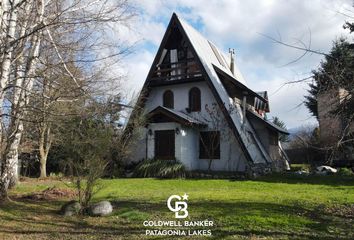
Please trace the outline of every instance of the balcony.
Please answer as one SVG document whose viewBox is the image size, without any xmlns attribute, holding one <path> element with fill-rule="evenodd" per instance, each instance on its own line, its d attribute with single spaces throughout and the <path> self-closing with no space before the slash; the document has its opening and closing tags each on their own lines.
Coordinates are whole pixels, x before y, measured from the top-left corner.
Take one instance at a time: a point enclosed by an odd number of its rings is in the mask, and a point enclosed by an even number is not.
<svg viewBox="0 0 354 240">
<path fill-rule="evenodd" d="M 203 80 L 202 72 L 197 62 L 192 58 L 185 60 L 181 61 L 158 65 L 155 70 L 152 77 L 150 79 L 150 85 L 155 86 L 175 84 L 190 82 L 199 81 Z"/>
</svg>

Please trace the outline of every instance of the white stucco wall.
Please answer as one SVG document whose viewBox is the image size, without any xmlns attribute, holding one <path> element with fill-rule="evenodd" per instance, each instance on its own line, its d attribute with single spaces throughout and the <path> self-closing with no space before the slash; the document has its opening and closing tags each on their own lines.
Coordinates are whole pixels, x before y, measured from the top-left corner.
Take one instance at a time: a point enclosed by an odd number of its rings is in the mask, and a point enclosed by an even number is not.
<svg viewBox="0 0 354 240">
<path fill-rule="evenodd" d="M 185 112 L 189 105 L 189 90 L 193 87 L 198 87 L 201 92 L 201 99 L 202 113 L 205 112 L 204 106 L 213 102 L 215 102 L 214 98 L 209 88 L 205 82 L 196 82 L 194 83 L 190 83 L 174 85 L 167 86 L 155 87 L 150 92 L 148 100 L 145 107 L 147 111 L 150 111 L 157 107 L 162 105 L 163 93 L 167 90 L 171 90 L 174 94 L 174 110 L 181 111 Z"/>
<path fill-rule="evenodd" d="M 145 134 L 150 128 L 153 132 L 157 130 L 174 130 L 179 127 L 180 133 L 175 135 L 175 155 L 176 159 L 182 162 L 188 170 L 208 170 L 208 159 L 199 159 L 199 129 L 189 127 L 173 122 L 167 123 L 150 123 L 142 136 L 142 138 L 137 147 L 136 151 L 132 155 L 134 159 L 141 159 L 146 157 L 146 136 L 148 137 L 147 158 L 153 158 L 155 145 L 154 134 L 151 135 Z M 186 109 L 189 105 L 189 90 L 193 87 L 198 87 L 201 92 L 201 112 L 193 112 L 189 114 L 206 123 L 209 116 L 205 109 L 206 103 L 210 106 L 216 102 L 208 86 L 205 82 L 197 82 L 195 83 L 190 83 L 168 86 L 155 87 L 150 93 L 145 106 L 146 112 L 149 112 L 159 106 L 162 106 L 162 100 L 164 91 L 169 90 L 173 91 L 174 95 L 174 110 L 186 112 Z M 212 161 L 212 170 L 219 171 L 244 171 L 246 160 L 233 133 L 229 128 L 223 116 L 219 118 L 224 122 L 223 129 L 220 129 L 221 133 L 220 146 L 220 159 L 216 159 Z M 214 130 L 209 128 L 203 128 L 201 131 Z"/>
</svg>

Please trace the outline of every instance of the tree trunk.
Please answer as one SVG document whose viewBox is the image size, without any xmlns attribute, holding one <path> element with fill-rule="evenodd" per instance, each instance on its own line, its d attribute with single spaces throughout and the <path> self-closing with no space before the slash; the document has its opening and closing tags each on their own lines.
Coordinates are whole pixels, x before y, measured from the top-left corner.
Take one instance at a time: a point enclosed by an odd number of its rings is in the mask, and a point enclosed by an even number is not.
<svg viewBox="0 0 354 240">
<path fill-rule="evenodd" d="M 18 0 L 12 2 L 8 1 L 2 1 L 3 14 L 1 24 L 1 29 L 2 31 L 1 36 L 4 36 L 4 40 L 3 53 L 0 60 L 1 61 L 0 78 L 0 139 L 1 147 L 3 147 L 5 142 L 4 131 L 4 121 L 2 115 L 3 111 L 3 107 L 5 95 L 5 88 L 9 82 L 11 69 L 11 63 L 13 56 L 14 47 L 10 43 L 15 39 L 15 35 L 17 22 L 17 11 L 16 7 Z M 2 201 L 8 198 L 7 192 L 10 185 L 10 181 L 12 178 L 12 165 L 15 164 L 7 159 L 7 154 L 1 154 L 0 158 L 1 162 L 0 190 L 0 200 Z M 8 145 L 4 148 L 8 149 Z"/>
<path fill-rule="evenodd" d="M 10 179 L 10 187 L 16 185 L 19 175 L 19 165 L 18 150 L 20 143 L 24 127 L 23 122 L 20 120 L 16 119 L 21 113 L 24 102 L 23 98 L 25 98 L 26 94 L 23 89 L 24 80 L 26 76 L 26 60 L 24 54 L 21 54 L 18 59 L 13 65 L 15 65 L 15 86 L 13 90 L 12 103 L 12 116 L 15 116 L 10 120 L 12 121 L 9 129 L 10 133 L 10 137 L 8 139 L 8 144 L 10 144 L 10 147 L 6 155 L 7 159 L 9 162 L 13 173 Z M 30 19 L 26 19 L 20 28 L 20 32 L 19 36 L 20 38 L 24 36 Z M 23 9 L 25 13 L 30 13 L 30 3 L 26 2 Z M 18 44 L 19 48 L 24 48 L 27 41 L 26 39 L 22 39 Z"/>
<path fill-rule="evenodd" d="M 51 132 L 51 124 L 49 123 L 44 122 L 40 128 L 40 134 L 38 143 L 39 147 L 40 161 L 40 178 L 44 178 L 47 177 L 46 168 L 47 161 L 49 150 L 50 150 L 53 138 L 53 136 Z"/>
<path fill-rule="evenodd" d="M 17 79 L 15 85 L 17 86 L 14 91 L 12 111 L 12 117 L 9 129 L 10 135 L 8 138 L 8 143 L 9 149 L 7 149 L 5 162 L 6 161 L 10 163 L 10 167 L 13 172 L 10 176 L 10 186 L 14 186 L 17 182 L 18 178 L 18 150 L 24 128 L 22 117 L 24 116 L 25 112 L 24 107 L 28 104 L 29 100 L 28 92 L 31 92 L 34 82 L 33 76 L 34 74 L 35 68 L 34 68 L 38 60 L 39 53 L 39 49 L 41 41 L 39 34 L 34 34 L 30 41 L 31 47 L 27 58 L 27 62 L 22 61 L 24 72 L 20 74 L 21 77 Z"/>
<path fill-rule="evenodd" d="M 211 174 L 213 177 L 213 172 L 211 170 L 212 163 L 213 159 L 209 159 L 208 162 L 208 174 Z"/>
<path fill-rule="evenodd" d="M 44 142 L 40 143 L 39 149 L 40 155 L 40 178 L 44 178 L 47 177 L 46 169 L 47 159 L 48 153 L 45 151 L 43 143 Z"/>
<path fill-rule="evenodd" d="M 7 162 L 3 162 L 3 163 L 1 167 L 1 171 L 0 188 L 0 202 L 2 202 L 8 200 L 8 191 L 10 182 L 9 180 L 9 176 L 11 173 L 10 169 Z"/>
<path fill-rule="evenodd" d="M 3 202 L 8 200 L 8 184 L 3 181 L 0 181 L 0 202 Z"/>
<path fill-rule="evenodd" d="M 15 34 L 17 22 L 17 9 L 13 7 L 18 3 L 18 0 L 11 3 L 8 1 L 2 1 L 2 5 L 4 12 L 2 22 L 2 27 L 6 28 L 0 30 L 5 30 L 5 34 L 3 33 L 1 34 L 5 35 L 5 39 L 3 48 L 3 53 L 1 61 L 0 78 L 0 117 L 2 113 L 5 94 L 4 88 L 6 87 L 9 81 L 11 69 L 11 63 L 14 49 L 13 45 L 10 45 L 10 42 L 15 39 Z M 3 124 L 0 124 L 0 139 L 3 139 L 4 130 L 3 128 Z M 0 122 L 3 122 L 1 116 L 0 118 Z"/>
<path fill-rule="evenodd" d="M 10 148 L 6 157 L 10 165 L 10 171 L 13 173 L 10 175 L 9 182 L 9 187 L 12 187 L 16 185 L 18 181 L 19 175 L 18 169 L 19 167 L 18 149 L 20 144 L 21 139 L 23 130 L 23 124 L 21 121 L 15 134 L 14 139 L 11 143 Z"/>
<path fill-rule="evenodd" d="M 41 157 L 40 162 L 40 178 L 45 178 L 47 177 L 46 168 L 47 157 Z"/>
</svg>

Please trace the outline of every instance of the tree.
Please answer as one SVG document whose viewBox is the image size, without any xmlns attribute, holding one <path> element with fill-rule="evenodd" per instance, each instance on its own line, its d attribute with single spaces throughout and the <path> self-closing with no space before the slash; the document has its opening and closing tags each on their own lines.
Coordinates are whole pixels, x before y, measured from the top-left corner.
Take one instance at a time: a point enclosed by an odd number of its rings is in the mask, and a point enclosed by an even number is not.
<svg viewBox="0 0 354 240">
<path fill-rule="evenodd" d="M 322 149 L 330 153 L 328 158 L 331 162 L 334 157 L 348 149 L 352 149 L 352 145 L 354 140 L 353 136 L 352 127 L 354 123 L 354 87 L 353 83 L 354 79 L 354 44 L 343 38 L 334 41 L 330 53 L 325 53 L 311 49 L 304 44 L 299 46 L 286 43 L 271 37 L 265 36 L 277 43 L 299 50 L 304 51 L 303 56 L 309 53 L 319 54 L 325 57 L 317 70 L 313 70 L 310 78 L 301 79 L 295 82 L 302 82 L 308 79 L 312 78 L 313 82 L 309 84 L 310 88 L 304 102 L 310 113 L 319 120 L 319 113 L 318 104 L 319 96 L 323 96 L 328 98 L 328 103 L 325 110 L 335 119 L 339 119 L 341 129 L 338 130 L 338 136 L 327 136 L 328 140 L 321 138 Z M 353 30 L 353 23 L 347 22 L 343 27 L 349 29 L 352 34 Z M 332 100 L 329 95 L 331 92 L 336 95 Z M 326 129 L 321 130 L 326 132 Z"/>
<path fill-rule="evenodd" d="M 349 22 L 347 20 L 343 27 L 345 29 L 349 29 L 350 33 L 354 32 L 354 22 Z"/>
<path fill-rule="evenodd" d="M 285 130 L 287 130 L 287 128 L 285 122 L 281 120 L 277 117 L 274 117 L 272 121 L 274 124 Z M 289 140 L 289 139 L 288 135 L 282 134 L 280 134 L 279 139 L 282 142 L 288 142 Z"/>
<path fill-rule="evenodd" d="M 331 109 L 330 114 L 335 118 L 343 119 L 343 131 L 333 144 L 333 149 L 335 149 L 341 145 L 351 141 L 350 132 L 350 126 L 354 121 L 354 102 L 353 98 L 354 90 L 353 82 L 354 78 L 354 45 L 342 37 L 334 42 L 331 51 L 326 55 L 319 68 L 319 69 L 313 71 L 313 83 L 309 84 L 310 88 L 309 95 L 305 96 L 305 105 L 314 116 L 318 119 L 318 111 L 317 107 L 318 105 L 317 101 L 319 95 L 333 90 L 337 93 L 341 88 L 348 93 L 341 96 L 332 96 L 340 98 L 337 102 L 329 101 L 327 108 Z"/>
<path fill-rule="evenodd" d="M 288 145 L 289 155 L 292 155 L 291 159 L 296 163 L 302 163 L 315 164 L 315 161 L 321 159 L 322 156 L 321 151 L 323 150 L 319 145 L 319 131 L 318 127 L 311 125 L 302 125 L 297 131 L 294 135 L 289 141 Z"/>
<path fill-rule="evenodd" d="M 206 131 L 200 131 L 199 127 L 198 130 L 200 135 L 199 138 L 200 148 L 206 156 L 200 156 L 200 158 L 206 158 L 208 161 L 208 172 L 211 173 L 212 164 L 214 160 L 220 158 L 220 145 L 221 139 L 226 139 L 230 138 L 231 130 L 230 132 L 228 128 L 224 128 L 227 124 L 223 114 L 220 109 L 217 103 L 213 103 L 209 105 L 207 103 L 205 106 L 205 113 L 200 113 L 199 118 L 206 123 L 207 123 L 207 127 Z M 230 105 L 230 113 L 235 109 Z"/>
<path fill-rule="evenodd" d="M 354 86 L 353 82 L 354 72 L 354 44 L 342 38 L 333 42 L 333 46 L 330 52 L 326 53 L 322 51 L 311 48 L 311 37 L 307 45 L 301 40 L 297 41 L 295 44 L 284 42 L 280 36 L 277 38 L 262 34 L 265 37 L 273 42 L 289 48 L 292 48 L 304 52 L 300 57 L 289 63 L 290 64 L 298 61 L 309 53 L 324 56 L 324 59 L 321 63 L 319 69 L 313 71 L 311 76 L 295 81 L 285 83 L 284 85 L 304 82 L 312 78 L 313 82 L 309 84 L 310 88 L 309 93 L 305 98 L 304 103 L 310 113 L 318 119 L 318 115 L 319 115 L 317 106 L 318 99 L 318 95 L 329 90 L 344 90 L 345 94 L 335 106 L 331 106 L 331 113 L 338 116 L 342 119 L 342 132 L 335 142 L 331 144 L 332 146 L 321 147 L 327 151 L 331 148 L 333 153 L 343 151 L 342 147 L 346 148 L 353 149 L 354 135 L 352 128 L 354 121 Z M 345 29 L 349 29 L 350 33 L 354 33 L 354 22 L 346 21 L 343 27 Z M 352 11 L 347 10 L 350 14 L 338 12 L 353 20 Z M 352 155 L 353 151 L 354 150 L 350 150 Z"/>
<path fill-rule="evenodd" d="M 318 120 L 318 112 L 317 99 L 317 95 L 319 92 L 319 88 L 317 84 L 311 83 L 309 85 L 310 89 L 308 91 L 309 95 L 305 96 L 305 100 L 304 103 L 305 105 L 308 109 L 311 114 Z"/>
<path fill-rule="evenodd" d="M 351 91 L 353 88 L 352 83 L 354 70 L 353 69 L 354 63 L 353 59 L 354 55 L 354 45 L 350 43 L 344 38 L 340 38 L 333 43 L 333 46 L 329 54 L 326 55 L 324 60 L 321 63 L 319 69 L 312 71 L 314 83 L 309 84 L 310 88 L 309 93 L 310 93 L 306 98 L 306 106 L 308 106 L 310 112 L 315 116 L 317 116 L 317 111 L 313 107 L 315 102 L 317 98 L 317 94 L 323 91 L 333 88 L 342 88 Z"/>
<path fill-rule="evenodd" d="M 108 88 L 107 81 L 113 79 L 107 75 L 104 81 L 99 80 L 98 76 L 106 72 L 108 67 L 112 67 L 126 52 L 127 47 L 116 41 L 110 42 L 109 31 L 112 23 L 124 25 L 133 15 L 127 0 L 109 1 L 84 0 L 68 1 L 2 0 L 0 8 L 0 63 L 0 141 L 1 145 L 0 162 L 1 166 L 0 177 L 0 200 L 6 199 L 9 186 L 15 184 L 17 178 L 18 148 L 25 130 L 26 117 L 31 115 L 32 108 L 28 108 L 30 99 L 37 99 L 32 96 L 40 92 L 35 88 L 43 83 L 56 83 L 55 79 L 49 81 L 47 76 L 40 76 L 40 73 L 49 67 L 67 77 L 83 95 L 93 94 L 93 92 L 103 91 L 102 86 Z M 74 101 L 62 96 L 56 101 Z M 48 150 L 49 143 L 43 151 L 43 160 Z M 43 133 L 52 132 L 47 129 L 37 136 L 43 137 Z M 52 61 L 46 61 L 45 56 L 52 56 Z M 50 143 L 51 138 L 49 134 L 45 142 Z M 73 71 L 80 68 L 80 73 Z M 51 96 L 42 95 L 47 99 Z M 42 113 L 47 110 L 41 109 Z"/>
<path fill-rule="evenodd" d="M 1 45 L 0 54 L 1 58 L 0 81 L 0 140 L 1 146 L 0 161 L 1 165 L 0 180 L 0 201 L 7 198 L 7 189 L 16 183 L 17 177 L 18 148 L 23 131 L 23 123 L 24 107 L 28 102 L 28 92 L 31 91 L 33 84 L 33 77 L 38 60 L 42 34 L 41 30 L 28 34 L 30 28 L 36 23 L 42 23 L 44 14 L 43 15 L 44 6 L 43 2 L 21 1 L 16 0 L 12 1 L 4 0 L 1 5 L 2 16 L 0 30 L 1 33 L 0 38 Z"/>
<path fill-rule="evenodd" d="M 130 152 L 130 150 L 139 136 L 139 129 L 145 124 L 143 112 L 137 113 L 131 118 L 129 123 L 131 128 L 129 134 L 121 129 L 121 113 L 122 107 L 120 101 L 120 95 L 104 99 L 89 97 L 82 102 L 81 107 L 77 108 L 77 114 L 70 117 L 63 123 L 59 134 L 62 140 L 57 143 L 57 148 L 60 148 L 62 161 L 72 170 L 72 176 L 78 192 L 79 201 L 85 210 L 88 207 L 93 195 L 98 191 L 98 180 L 111 170 L 107 169 L 120 160 L 124 159 Z M 119 156 L 111 156 L 116 152 Z"/>
<path fill-rule="evenodd" d="M 96 189 L 98 179 L 103 176 L 105 170 L 109 163 L 108 157 L 113 135 L 113 129 L 105 123 L 104 119 L 88 114 L 86 110 L 83 115 L 75 117 L 70 121 L 66 123 L 62 133 L 66 140 L 63 144 L 66 154 L 67 159 L 63 159 L 73 170 L 73 175 L 75 184 L 78 191 L 78 196 L 80 204 L 85 208 L 87 208 Z"/>
<path fill-rule="evenodd" d="M 47 67 L 43 70 L 38 72 L 36 81 L 30 101 L 27 107 L 26 121 L 27 120 L 26 126 L 31 133 L 28 137 L 34 142 L 39 155 L 40 169 L 40 177 L 43 178 L 47 176 L 46 168 L 48 156 L 51 147 L 58 137 L 58 130 L 61 126 L 64 120 L 69 116 L 76 115 L 76 107 L 80 105 L 87 93 L 83 92 L 81 88 L 84 87 L 88 87 L 88 83 L 85 81 L 81 81 L 79 88 L 71 79 L 71 78 L 65 75 L 65 70 L 59 66 Z M 82 72 L 72 64 L 68 64 L 71 70 L 75 75 L 79 75 Z M 52 66 L 56 64 L 46 59 L 46 65 Z"/>
</svg>

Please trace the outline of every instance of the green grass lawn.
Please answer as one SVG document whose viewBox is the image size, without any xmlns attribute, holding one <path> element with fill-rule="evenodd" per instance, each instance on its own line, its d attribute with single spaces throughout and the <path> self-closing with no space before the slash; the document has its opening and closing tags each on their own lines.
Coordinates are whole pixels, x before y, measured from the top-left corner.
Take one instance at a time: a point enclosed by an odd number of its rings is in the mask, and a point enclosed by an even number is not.
<svg viewBox="0 0 354 240">
<path fill-rule="evenodd" d="M 62 217 L 56 213 L 66 199 L 60 199 L 43 201 L 23 200 L 19 196 L 35 191 L 39 191 L 52 186 L 63 188 L 67 187 L 66 182 L 53 180 L 40 181 L 36 180 L 28 180 L 19 184 L 11 193 L 14 201 L 5 205 L 0 206 L 0 239 L 156 239 L 169 239 L 173 237 L 157 237 L 145 236 L 145 228 L 142 223 L 146 220 L 174 220 L 174 214 L 167 209 L 166 200 L 170 195 L 187 193 L 189 196 L 188 207 L 189 214 L 188 221 L 210 219 L 216 226 L 210 228 L 213 236 L 208 239 L 354 239 L 354 177 L 318 176 L 279 176 L 274 175 L 260 178 L 256 180 L 168 180 L 146 179 L 124 179 L 102 180 L 100 184 L 101 189 L 95 197 L 94 201 L 105 199 L 111 200 L 115 208 L 112 215 L 108 217 Z M 198 240 L 203 237 L 193 237 Z"/>
</svg>

